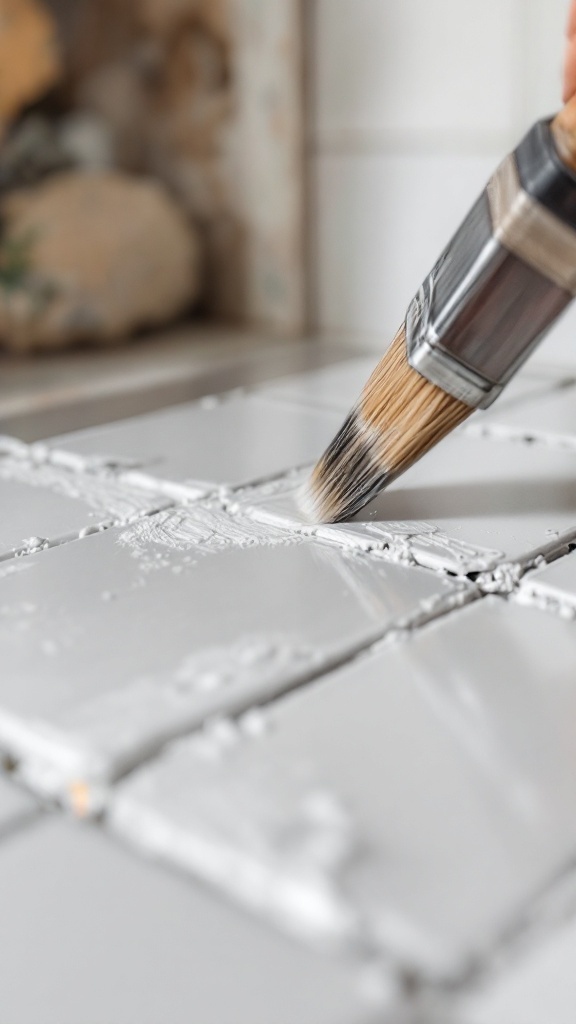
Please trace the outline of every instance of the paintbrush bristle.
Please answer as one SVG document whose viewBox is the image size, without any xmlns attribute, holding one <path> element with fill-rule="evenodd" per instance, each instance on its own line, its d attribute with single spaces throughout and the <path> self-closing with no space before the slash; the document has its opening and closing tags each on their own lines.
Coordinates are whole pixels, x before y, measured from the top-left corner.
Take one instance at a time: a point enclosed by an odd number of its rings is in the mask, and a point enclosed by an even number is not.
<svg viewBox="0 0 576 1024">
<path fill-rule="evenodd" d="M 474 410 L 430 382 L 411 367 L 407 359 L 405 331 L 403 327 L 368 381 L 360 398 L 337 435 L 315 468 L 301 501 L 302 508 L 311 520 L 323 522 L 335 522 L 349 518 L 357 512 L 388 484 L 416 461 L 469 416 Z"/>
</svg>

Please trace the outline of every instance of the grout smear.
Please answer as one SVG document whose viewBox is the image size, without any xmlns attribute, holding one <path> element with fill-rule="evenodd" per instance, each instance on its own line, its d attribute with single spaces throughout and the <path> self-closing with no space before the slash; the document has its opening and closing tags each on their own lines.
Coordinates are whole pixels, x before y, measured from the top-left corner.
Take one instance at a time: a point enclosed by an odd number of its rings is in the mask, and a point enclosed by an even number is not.
<svg viewBox="0 0 576 1024">
<path fill-rule="evenodd" d="M 96 514 L 114 520 L 125 520 L 135 515 L 150 510 L 152 496 L 132 487 L 112 475 L 82 474 L 74 472 L 68 467 L 49 462 L 37 462 L 22 458 L 7 457 L 0 458 L 0 479 L 8 482 L 13 481 L 35 487 L 46 489 L 73 500 L 85 503 Z"/>
<path fill-rule="evenodd" d="M 296 544 L 302 538 L 286 536 L 286 532 L 266 525 L 257 523 L 242 515 L 229 513 L 218 501 L 214 500 L 165 510 L 140 520 L 118 536 L 118 543 L 133 550 L 135 556 L 145 558 L 151 548 L 158 547 L 183 552 L 207 553 L 221 551 L 230 547 L 245 548 L 257 546 Z"/>
</svg>

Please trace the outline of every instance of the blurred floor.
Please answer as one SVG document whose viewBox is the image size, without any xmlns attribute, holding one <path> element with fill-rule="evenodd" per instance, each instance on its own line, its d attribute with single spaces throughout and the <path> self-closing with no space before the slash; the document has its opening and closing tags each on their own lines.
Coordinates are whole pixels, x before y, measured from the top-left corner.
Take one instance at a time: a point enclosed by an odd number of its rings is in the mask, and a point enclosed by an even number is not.
<svg viewBox="0 0 576 1024">
<path fill-rule="evenodd" d="M 114 349 L 84 349 L 26 357 L 0 356 L 0 433 L 13 434 L 26 441 L 33 441 L 62 432 L 93 426 L 238 387 L 251 385 L 292 373 L 315 369 L 361 354 L 357 342 L 345 335 L 297 340 L 251 331 L 192 325 L 149 336 Z"/>
</svg>

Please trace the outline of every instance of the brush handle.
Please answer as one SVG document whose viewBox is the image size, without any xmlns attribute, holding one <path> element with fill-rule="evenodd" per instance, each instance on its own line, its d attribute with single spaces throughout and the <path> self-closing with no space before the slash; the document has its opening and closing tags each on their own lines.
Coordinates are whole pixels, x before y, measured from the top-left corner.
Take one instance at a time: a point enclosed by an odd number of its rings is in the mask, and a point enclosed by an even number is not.
<svg viewBox="0 0 576 1024">
<path fill-rule="evenodd" d="M 576 94 L 556 116 L 550 126 L 558 154 L 566 166 L 576 172 Z"/>
<path fill-rule="evenodd" d="M 407 356 L 411 367 L 453 397 L 472 407 L 487 407 L 494 400 L 563 311 L 576 296 L 576 95 L 553 120 L 538 122 L 499 167 L 409 307 L 406 319 Z"/>
</svg>

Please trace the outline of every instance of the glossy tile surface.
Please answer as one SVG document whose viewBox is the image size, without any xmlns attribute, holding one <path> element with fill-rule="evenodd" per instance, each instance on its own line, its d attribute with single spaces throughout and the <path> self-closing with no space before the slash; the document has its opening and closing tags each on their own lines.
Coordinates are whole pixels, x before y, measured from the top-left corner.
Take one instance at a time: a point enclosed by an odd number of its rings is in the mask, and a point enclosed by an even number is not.
<svg viewBox="0 0 576 1024">
<path fill-rule="evenodd" d="M 45 464 L 36 465 L 24 458 L 6 457 L 0 458 L 0 560 L 16 552 L 28 551 L 69 538 L 77 537 L 82 531 L 117 520 L 125 520 L 148 510 L 161 507 L 165 502 L 159 495 L 156 502 L 151 494 L 114 481 L 92 475 L 82 477 L 62 467 Z"/>
<path fill-rule="evenodd" d="M 0 578 L 0 630 L 0 743 L 21 760 L 24 773 L 39 789 L 59 793 L 79 780 L 109 778 L 154 748 L 165 738 L 186 731 L 210 715 L 264 700 L 327 668 L 347 654 L 383 635 L 389 628 L 456 593 L 452 584 L 422 570 L 386 564 L 307 542 L 287 544 L 282 533 L 256 527 L 250 520 L 226 518 L 216 505 L 169 510 L 119 531 L 114 529 L 26 558 L 21 570 Z"/>
<path fill-rule="evenodd" d="M 339 411 L 343 417 L 348 413 L 360 395 L 364 386 L 379 360 L 378 355 L 349 360 L 339 364 L 304 374 L 290 376 L 266 385 L 259 390 L 262 395 L 269 398 L 292 402 L 317 408 L 327 408 Z"/>
<path fill-rule="evenodd" d="M 356 662 L 257 714 L 246 715 L 237 728 L 223 722 L 174 747 L 118 787 L 112 813 L 112 827 L 143 849 L 205 877 L 270 920 L 315 942 L 376 945 L 429 974 L 451 975 L 490 947 L 576 853 L 576 741 L 575 624 L 489 597 L 413 634 L 411 639 Z M 549 651 L 554 649 L 554 672 L 550 673 Z"/>
<path fill-rule="evenodd" d="M 53 439 L 50 443 L 53 448 L 75 453 L 98 463 L 109 461 L 124 468 L 128 476 L 135 473 L 138 480 L 189 485 L 193 494 L 221 484 L 235 485 L 277 475 L 295 466 L 314 461 L 321 453 L 339 426 L 339 415 L 328 410 L 295 409 L 254 396 L 235 395 L 221 400 L 207 399 L 124 421 L 105 427 Z"/>
<path fill-rule="evenodd" d="M 527 396 L 522 400 L 504 403 L 505 392 L 502 398 L 502 403 L 498 402 L 487 411 L 486 415 L 479 414 L 470 421 L 468 432 L 484 430 L 495 437 L 515 436 L 519 438 L 548 440 L 553 444 L 571 444 L 576 451 L 576 385 L 572 383 L 565 386 L 550 389 L 539 396 Z"/>
<path fill-rule="evenodd" d="M 2 949 L 2 1019 L 11 1024 L 159 1024 L 164 1021 L 178 1024 L 284 1024 L 368 1024 L 378 1019 L 375 1009 L 362 1001 L 355 971 L 343 964 L 331 964 L 270 933 L 191 882 L 185 882 L 138 860 L 94 830 L 53 819 L 22 833 L 0 848 L 0 942 Z"/>
</svg>

